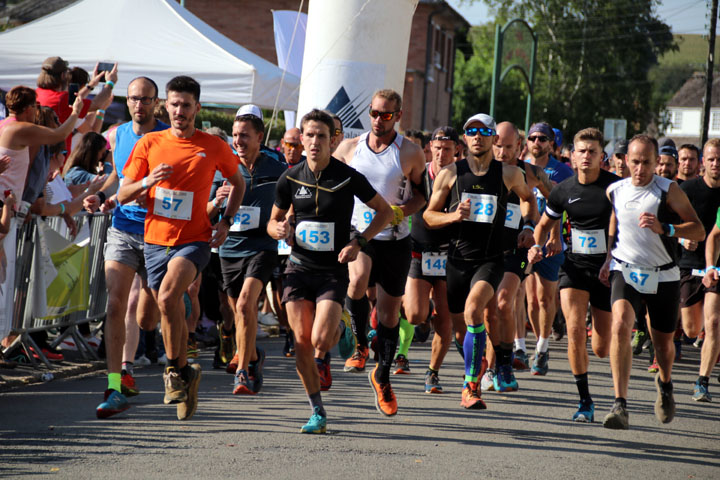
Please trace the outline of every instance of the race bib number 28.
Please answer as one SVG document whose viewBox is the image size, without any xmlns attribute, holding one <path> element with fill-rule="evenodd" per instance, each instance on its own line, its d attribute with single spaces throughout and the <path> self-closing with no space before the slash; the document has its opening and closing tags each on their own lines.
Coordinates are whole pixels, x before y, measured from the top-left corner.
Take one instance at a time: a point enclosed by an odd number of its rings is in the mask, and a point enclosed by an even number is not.
<svg viewBox="0 0 720 480">
<path fill-rule="evenodd" d="M 160 187 L 156 187 L 155 192 L 155 197 L 153 213 L 167 218 L 183 220 L 191 220 L 193 201 L 193 192 L 166 189 Z"/>
<path fill-rule="evenodd" d="M 466 221 L 469 221 L 483 223 L 492 223 L 495 217 L 497 209 L 497 199 L 496 195 L 478 194 L 463 192 L 461 196 L 461 202 L 465 202 L 468 198 L 471 203 L 470 214 Z"/>
</svg>

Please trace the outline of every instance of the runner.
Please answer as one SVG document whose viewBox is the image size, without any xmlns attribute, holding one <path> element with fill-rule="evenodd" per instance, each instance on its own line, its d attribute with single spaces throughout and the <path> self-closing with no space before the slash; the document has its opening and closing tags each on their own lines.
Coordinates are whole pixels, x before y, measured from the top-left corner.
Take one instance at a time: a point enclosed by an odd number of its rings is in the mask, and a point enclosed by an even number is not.
<svg viewBox="0 0 720 480">
<path fill-rule="evenodd" d="M 345 372 L 363 372 L 369 355 L 366 332 L 370 308 L 366 292 L 372 279 L 377 287 L 376 311 L 378 320 L 377 335 L 379 350 L 379 362 L 368 378 L 376 397 L 378 410 L 385 415 L 394 415 L 397 411 L 397 403 L 390 384 L 389 376 L 398 341 L 399 325 L 399 312 L 411 259 L 408 217 L 420 210 L 426 203 L 420 190 L 425 163 L 424 155 L 420 148 L 397 133 L 394 128 L 402 115 L 402 99 L 394 90 L 379 90 L 373 95 L 370 107 L 372 130 L 358 137 L 346 140 L 337 148 L 335 156 L 364 175 L 376 191 L 391 204 L 394 214 L 394 221 L 371 241 L 349 266 L 350 282 L 345 306 L 350 313 L 358 343 L 356 351 L 345 365 Z M 353 227 L 359 231 L 365 230 L 372 220 L 374 213 L 357 200 L 353 218 Z"/>
<path fill-rule="evenodd" d="M 322 402 L 318 370 L 313 359 L 314 349 L 328 351 L 339 341 L 343 329 L 349 328 L 341 321 L 343 305 L 349 280 L 347 263 L 356 258 L 363 246 L 380 231 L 392 218 L 391 208 L 362 175 L 330 155 L 330 141 L 334 125 L 331 116 L 319 110 L 313 110 L 301 119 L 302 141 L 308 158 L 283 174 L 277 182 L 275 204 L 266 230 L 276 240 L 292 238 L 293 248 L 287 265 L 283 301 L 287 309 L 289 322 L 295 335 L 295 353 L 297 371 L 307 393 L 313 413 L 306 425 L 301 428 L 301 433 L 326 433 L 327 416 Z M 351 218 L 356 196 L 377 212 L 367 228 L 351 237 Z M 291 206 L 294 211 L 294 221 L 286 216 Z"/>
<path fill-rule="evenodd" d="M 680 186 L 685 181 L 691 180 L 698 177 L 700 164 L 700 153 L 698 147 L 692 144 L 682 144 L 678 151 L 678 163 L 677 182 Z"/>
<path fill-rule="evenodd" d="M 680 303 L 683 329 L 688 337 L 695 338 L 702 332 L 704 318 L 706 334 L 701 353 L 701 360 L 699 378 L 694 386 L 693 400 L 709 403 L 711 399 L 709 392 L 709 378 L 714 364 L 718 357 L 717 346 L 718 340 L 716 335 L 708 335 L 708 330 L 714 334 L 718 328 L 713 326 L 712 317 L 717 317 L 717 313 L 720 309 L 720 288 L 716 285 L 709 287 L 703 286 L 703 279 L 707 264 L 711 271 L 716 265 L 714 261 L 716 257 L 712 251 L 712 246 L 707 246 L 705 241 L 699 242 L 683 239 L 679 239 L 682 246 L 679 264 L 681 276 L 680 287 Z M 685 181 L 681 186 L 701 221 L 705 231 L 708 235 L 713 228 L 720 205 L 720 139 L 710 139 L 705 145 L 703 151 L 703 162 L 705 169 L 703 176 Z M 686 146 L 680 148 L 680 158 L 684 158 L 684 153 L 693 151 Z M 710 257 L 706 256 L 706 249 L 710 249 Z M 706 258 L 714 260 L 706 264 Z M 689 162 L 680 162 L 681 167 Z"/>
<path fill-rule="evenodd" d="M 235 118 L 232 131 L 233 145 L 237 153 L 240 168 L 246 187 L 241 206 L 236 214 L 228 237 L 219 250 L 224 289 L 229 297 L 235 319 L 237 354 L 237 364 L 234 381 L 233 394 L 257 394 L 263 385 L 264 350 L 255 345 L 258 322 L 258 300 L 278 263 L 277 243 L 261 226 L 267 224 L 275 198 L 275 187 L 278 179 L 288 167 L 263 153 L 259 150 L 265 133 L 263 121 L 254 114 L 244 114 Z M 255 106 L 245 106 L 249 111 Z"/>
<path fill-rule="evenodd" d="M 139 307 L 145 326 L 152 326 L 147 330 L 153 330 L 159 319 L 158 307 L 147 284 L 143 246 L 144 221 L 147 210 L 136 202 L 116 206 L 114 195 L 108 196 L 106 191 L 115 191 L 123 178 L 122 172 L 135 145 L 146 133 L 165 130 L 169 125 L 154 119 L 153 112 L 158 102 L 158 88 L 154 81 L 145 77 L 138 77 L 130 82 L 128 87 L 127 104 L 133 119 L 110 132 L 109 138 L 114 166 L 112 171 L 98 193 L 85 199 L 84 206 L 91 213 L 101 208 L 106 212 L 113 208 L 112 226 L 108 231 L 104 251 L 106 287 L 108 294 L 107 314 L 105 328 L 105 340 L 108 375 L 108 388 L 105 393 L 105 399 L 96 409 L 97 418 L 106 418 L 130 407 L 125 397 L 139 394 L 132 373 L 132 365 L 137 347 L 137 340 L 132 348 L 126 348 L 126 328 L 138 328 L 135 312 Z M 132 288 L 136 274 L 142 278 L 142 288 L 137 290 Z M 128 321 L 132 321 L 133 325 L 127 325 Z"/>
<path fill-rule="evenodd" d="M 535 245 L 528 251 L 528 260 L 534 264 L 543 258 L 543 247 L 548 240 L 548 234 L 557 235 L 556 224 L 562 220 L 563 212 L 567 212 L 571 228 L 572 244 L 560 271 L 559 284 L 562 310 L 567 323 L 568 333 L 568 357 L 580 398 L 578 409 L 571 418 L 576 422 L 594 422 L 594 405 L 589 391 L 586 316 L 590 303 L 593 318 L 592 347 L 596 356 L 603 358 L 609 354 L 612 316 L 610 305 L 610 289 L 599 281 L 598 275 L 607 254 L 608 227 L 612 206 L 605 193 L 609 185 L 621 179 L 613 174 L 601 169 L 604 142 L 602 133 L 593 127 L 577 132 L 574 138 L 574 158 L 579 174 L 563 181 L 552 190 L 543 216 L 534 233 Z"/>
<path fill-rule="evenodd" d="M 604 418 L 604 428 L 629 429 L 627 397 L 632 359 L 630 342 L 632 326 L 641 303 L 646 303 L 650 319 L 650 330 L 659 366 L 655 381 L 658 394 L 655 406 L 655 415 L 663 424 L 673 420 L 675 412 L 671 374 L 675 351 L 673 337 L 679 316 L 680 272 L 674 259 L 678 237 L 699 241 L 704 240 L 705 234 L 701 223 L 683 191 L 671 180 L 652 174 L 656 167 L 658 154 L 657 140 L 646 135 L 637 135 L 629 141 L 627 164 L 632 176 L 612 184 L 606 192 L 613 206 L 608 235 L 608 245 L 612 247 L 600 272 L 600 281 L 611 287 L 612 325 L 610 355 L 615 397 L 615 401 L 610 413 Z M 681 224 L 664 223 L 670 210 L 681 217 Z"/>
<path fill-rule="evenodd" d="M 188 336 L 183 295 L 209 260 L 210 248 L 222 245 L 243 196 L 245 186 L 234 156 L 228 145 L 218 138 L 195 129 L 194 120 L 199 109 L 200 85 L 188 76 L 178 76 L 170 80 L 166 87 L 166 106 L 171 119 L 171 128 L 162 132 L 148 133 L 138 141 L 123 171 L 126 178 L 118 193 L 119 203 L 126 203 L 136 199 L 143 193 L 147 193 L 147 211 L 144 234 L 144 252 L 148 284 L 159 306 L 163 338 L 168 361 L 164 376 L 166 404 L 177 404 L 177 416 L 179 420 L 188 420 L 193 416 L 197 407 L 197 395 L 201 373 L 200 364 L 187 364 L 187 344 Z M 210 225 L 207 210 L 208 200 L 216 168 L 220 170 L 234 188 L 228 199 L 225 217 L 214 226 Z"/>
<path fill-rule="evenodd" d="M 559 270 L 564 261 L 564 255 L 561 250 L 558 254 L 549 256 L 533 266 L 533 274 L 528 277 L 526 284 L 528 311 L 528 316 L 537 338 L 535 356 L 532 368 L 532 375 L 546 375 L 548 370 L 549 352 L 549 339 L 557 311 L 557 291 Z M 528 133 L 527 143 L 530 156 L 530 163 L 543 169 L 554 186 L 574 174 L 573 170 L 551 155 L 555 133 L 548 123 L 541 122 L 532 125 Z M 543 192 L 541 188 L 535 189 L 540 215 L 544 212 L 546 201 L 550 192 Z M 558 245 L 557 249 L 562 249 L 564 245 Z"/>
<path fill-rule="evenodd" d="M 531 193 L 519 168 L 494 161 L 492 147 L 496 134 L 494 118 L 484 114 L 477 114 L 467 120 L 464 126 L 464 138 L 468 145 L 468 157 L 449 166 L 442 170 L 435 181 L 431 198 L 423 217 L 429 228 L 452 226 L 448 253 L 447 274 L 448 304 L 454 323 L 464 318 L 467 329 L 464 341 L 465 379 L 463 387 L 461 405 L 468 409 L 482 409 L 486 408 L 478 390 L 478 379 L 485 342 L 484 310 L 494 295 L 503 275 L 503 226 L 506 219 L 508 194 L 511 190 L 527 201 Z M 529 223 L 532 218 L 524 218 Z"/>
</svg>

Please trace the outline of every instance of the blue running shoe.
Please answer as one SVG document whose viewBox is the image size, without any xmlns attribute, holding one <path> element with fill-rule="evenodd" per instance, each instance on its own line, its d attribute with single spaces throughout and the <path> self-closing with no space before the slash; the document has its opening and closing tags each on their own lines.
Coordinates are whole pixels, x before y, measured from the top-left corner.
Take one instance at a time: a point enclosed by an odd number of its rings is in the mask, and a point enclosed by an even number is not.
<svg viewBox="0 0 720 480">
<path fill-rule="evenodd" d="M 538 375 L 543 376 L 547 374 L 548 370 L 549 351 L 545 352 L 540 352 L 536 353 L 534 361 L 532 367 L 531 375 Z"/>
<path fill-rule="evenodd" d="M 591 401 L 587 403 L 581 401 L 578 406 L 578 410 L 574 413 L 572 418 L 573 422 L 586 423 L 594 423 L 594 403 Z"/>
<path fill-rule="evenodd" d="M 693 389 L 693 394 L 692 399 L 699 402 L 711 402 L 712 400 L 708 390 L 708 387 L 698 382 L 696 382 Z"/>
<path fill-rule="evenodd" d="M 509 392 L 518 390 L 518 383 L 513 374 L 511 365 L 502 365 L 493 379 L 494 390 L 498 392 Z"/>
<path fill-rule="evenodd" d="M 352 329 L 350 313 L 346 310 L 343 310 L 341 318 L 342 322 L 340 324 L 342 329 L 338 345 L 339 355 L 345 360 L 351 357 L 354 352 L 357 341 Z"/>
<path fill-rule="evenodd" d="M 315 407 L 314 412 L 311 416 L 309 420 L 301 429 L 301 433 L 318 434 L 322 434 L 326 433 L 326 428 L 327 420 L 326 416 L 320 415 L 319 411 L 319 407 Z"/>
<path fill-rule="evenodd" d="M 439 379 L 438 373 L 427 370 L 425 377 L 425 392 L 429 394 L 439 394 L 443 392 L 442 387 L 440 384 Z"/>
<path fill-rule="evenodd" d="M 248 370 L 248 374 L 251 387 L 254 393 L 258 393 L 261 389 L 263 384 L 263 369 L 265 358 L 265 353 L 263 349 L 256 346 L 257 360 L 249 363 Z"/>
<path fill-rule="evenodd" d="M 116 390 L 109 389 L 105 391 L 104 401 L 97 407 L 96 412 L 97 418 L 102 419 L 108 418 L 111 416 L 124 411 L 130 408 L 130 405 L 127 400 L 126 397 Z"/>
</svg>

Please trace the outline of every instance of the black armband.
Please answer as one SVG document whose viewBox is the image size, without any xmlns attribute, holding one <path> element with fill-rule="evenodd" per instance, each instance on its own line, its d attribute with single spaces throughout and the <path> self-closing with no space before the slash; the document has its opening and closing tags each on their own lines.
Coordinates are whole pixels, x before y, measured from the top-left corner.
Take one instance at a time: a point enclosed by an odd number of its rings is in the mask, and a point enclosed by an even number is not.
<svg viewBox="0 0 720 480">
<path fill-rule="evenodd" d="M 104 204 L 107 198 L 105 193 L 101 191 L 98 191 L 96 195 L 97 195 L 100 200 L 100 204 Z"/>
</svg>

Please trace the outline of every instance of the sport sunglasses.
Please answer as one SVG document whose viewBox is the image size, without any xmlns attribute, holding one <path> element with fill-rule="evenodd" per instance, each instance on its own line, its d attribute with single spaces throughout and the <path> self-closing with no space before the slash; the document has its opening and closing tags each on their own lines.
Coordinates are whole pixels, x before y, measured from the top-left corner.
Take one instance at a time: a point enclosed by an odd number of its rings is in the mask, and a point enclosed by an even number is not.
<svg viewBox="0 0 720 480">
<path fill-rule="evenodd" d="M 399 111 L 389 112 L 383 112 L 376 110 L 370 109 L 369 111 L 369 115 L 373 118 L 377 118 L 378 116 L 380 117 L 382 121 L 387 121 L 392 120 L 394 116 Z"/>
<path fill-rule="evenodd" d="M 465 130 L 465 135 L 469 137 L 475 137 L 478 133 L 482 136 L 487 137 L 495 135 L 495 130 L 491 128 L 483 127 L 473 127 Z"/>
</svg>

